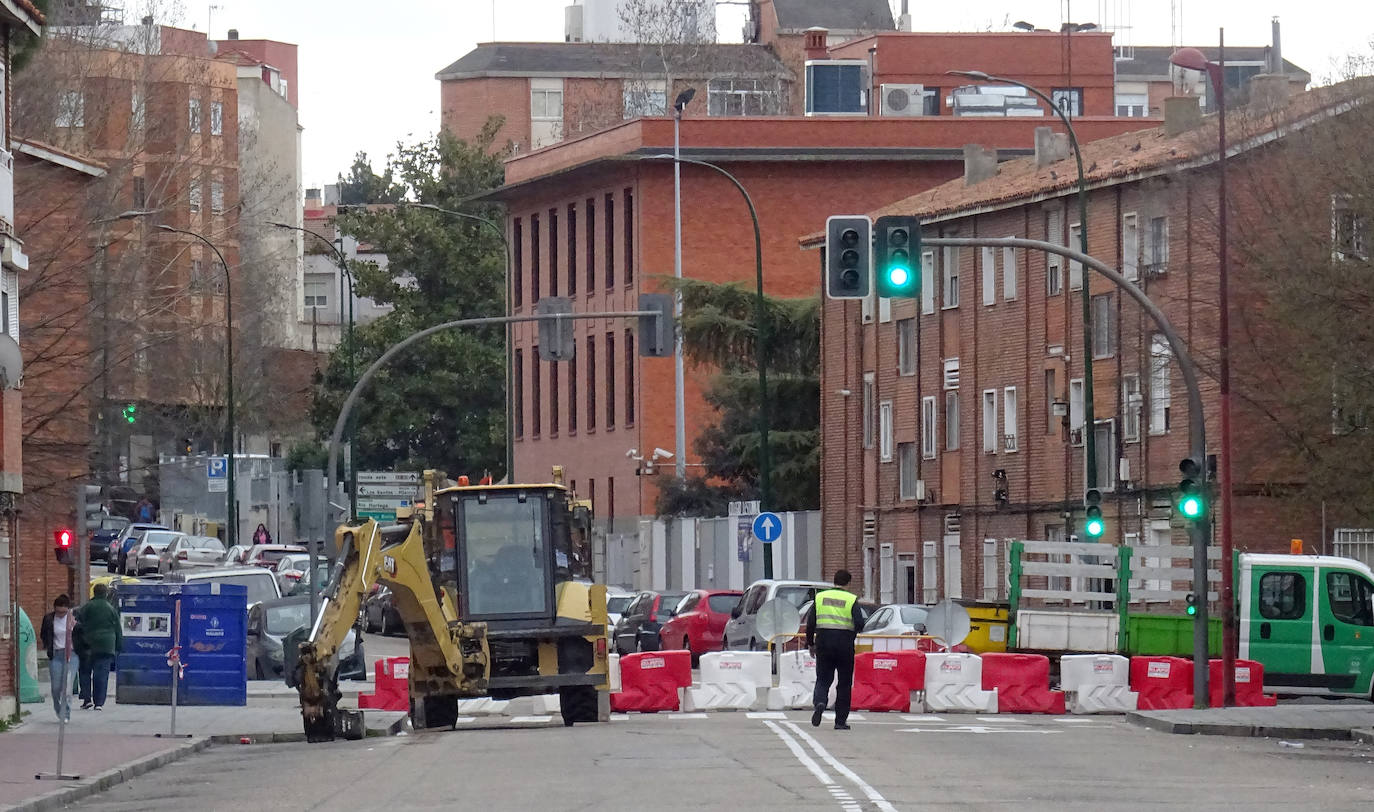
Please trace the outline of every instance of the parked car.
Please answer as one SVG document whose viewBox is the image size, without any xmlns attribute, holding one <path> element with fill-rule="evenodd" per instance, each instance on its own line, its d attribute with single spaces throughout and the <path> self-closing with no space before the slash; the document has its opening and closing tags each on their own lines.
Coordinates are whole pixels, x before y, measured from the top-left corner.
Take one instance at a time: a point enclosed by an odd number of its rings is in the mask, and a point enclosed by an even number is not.
<svg viewBox="0 0 1374 812">
<path fill-rule="evenodd" d="M 661 626 L 669 620 L 675 607 L 687 594 L 683 592 L 671 592 L 641 591 L 631 601 L 614 628 L 614 638 L 616 650 L 623 655 L 636 652 L 657 650 L 660 644 L 659 633 Z"/>
<path fill-rule="evenodd" d="M 160 557 L 163 551 L 174 542 L 187 536 L 172 530 L 149 530 L 144 532 L 141 539 L 127 552 L 124 574 L 138 576 L 148 573 L 160 572 Z"/>
<path fill-rule="evenodd" d="M 309 595 L 310 589 L 309 580 L 303 576 L 293 583 L 286 594 L 290 596 L 303 595 Z M 317 575 L 317 582 L 321 591 L 327 583 L 331 572 L 331 565 L 326 561 L 322 561 L 318 564 Z"/>
<path fill-rule="evenodd" d="M 685 649 L 690 651 L 694 662 L 704 653 L 718 651 L 722 649 L 724 628 L 733 607 L 737 605 L 742 595 L 740 591 L 707 590 L 702 589 L 689 592 L 676 608 L 673 615 L 660 630 L 661 649 Z"/>
<path fill-rule="evenodd" d="M 614 586 L 607 586 L 607 634 L 608 640 L 613 640 L 615 626 L 623 615 L 623 611 L 638 593 Z"/>
<path fill-rule="evenodd" d="M 91 562 L 108 560 L 111 545 L 130 524 L 129 519 L 119 516 L 102 515 L 98 522 L 97 526 L 88 530 L 89 554 Z"/>
<path fill-rule="evenodd" d="M 182 535 L 164 549 L 159 558 L 158 571 L 163 574 L 180 569 L 191 568 L 218 567 L 224 556 L 224 546 L 217 538 L 202 536 L 188 536 Z"/>
<path fill-rule="evenodd" d="M 298 545 L 270 544 L 251 545 L 243 562 L 248 565 L 273 568 L 282 557 L 295 553 L 309 553 L 306 548 Z"/>
<path fill-rule="evenodd" d="M 865 624 L 877 613 L 880 608 L 877 604 L 860 599 L 857 603 L 865 620 Z M 805 621 L 815 600 L 811 600 L 802 605 L 799 611 L 799 618 L 798 633 L 804 633 Z M 784 642 L 781 648 L 785 651 L 799 650 L 804 648 L 804 640 L 800 638 L 793 638 Z"/>
<path fill-rule="evenodd" d="M 278 559 L 272 569 L 278 580 L 284 594 L 290 594 L 292 589 L 309 571 L 309 555 L 302 553 L 285 555 Z"/>
<path fill-rule="evenodd" d="M 244 564 L 247 556 L 253 545 L 235 545 L 228 548 L 221 559 L 221 563 L 226 566 L 234 566 Z"/>
<path fill-rule="evenodd" d="M 862 634 L 885 635 L 917 635 L 926 634 L 926 618 L 929 610 L 925 607 L 913 604 L 889 604 L 881 607 L 871 615 L 862 630 Z"/>
<path fill-rule="evenodd" d="M 164 577 L 164 583 L 215 583 L 246 586 L 247 590 L 247 605 L 282 597 L 277 580 L 270 571 L 260 567 L 240 567 L 175 570 Z"/>
<path fill-rule="evenodd" d="M 310 602 L 308 598 L 287 597 L 254 603 L 249 609 L 247 627 L 247 665 L 250 678 L 269 679 L 285 677 L 285 662 L 284 637 L 310 623 Z M 340 656 L 337 674 L 339 679 L 365 680 L 367 666 L 361 636 L 351 629 L 339 647 Z"/>
<path fill-rule="evenodd" d="M 377 584 L 364 601 L 363 608 L 363 627 L 365 631 L 375 631 L 383 635 L 398 631 L 404 634 L 404 625 L 396 606 L 394 593 L 384 584 Z"/>
<path fill-rule="evenodd" d="M 143 523 L 133 523 L 126 527 L 111 545 L 107 558 L 107 571 L 113 573 L 124 573 L 126 569 L 126 559 L 129 551 L 137 542 L 142 540 L 142 535 L 151 530 L 161 530 L 165 531 L 171 529 L 159 524 Z"/>
<path fill-rule="evenodd" d="M 832 584 L 816 581 L 790 580 L 763 580 L 755 581 L 744 593 L 737 604 L 731 611 L 731 619 L 724 625 L 724 648 L 734 650 L 765 650 L 768 642 L 758 635 L 756 626 L 757 612 L 762 605 L 769 600 L 776 598 L 788 601 L 801 610 L 804 605 L 814 599 L 816 592 L 829 588 Z"/>
</svg>

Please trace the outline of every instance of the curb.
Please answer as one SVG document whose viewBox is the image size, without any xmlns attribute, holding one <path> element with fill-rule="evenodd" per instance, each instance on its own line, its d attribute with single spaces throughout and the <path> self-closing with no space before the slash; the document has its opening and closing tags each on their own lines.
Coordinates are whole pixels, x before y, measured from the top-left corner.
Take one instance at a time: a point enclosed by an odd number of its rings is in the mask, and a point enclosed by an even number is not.
<svg viewBox="0 0 1374 812">
<path fill-rule="evenodd" d="M 202 738 L 169 750 L 123 764 L 89 776 L 75 786 L 64 787 L 24 801 L 6 808 L 12 812 L 38 812 L 42 810 L 60 809 L 76 801 L 104 791 L 164 765 L 175 762 L 208 748 L 211 743 L 210 739 Z"/>
<path fill-rule="evenodd" d="M 1133 724 L 1166 733 L 1184 735 L 1207 735 L 1241 737 L 1347 741 L 1356 737 L 1353 730 L 1337 728 L 1319 728 L 1287 727 L 1199 722 L 1177 722 L 1151 717 L 1138 712 L 1127 712 L 1126 720 Z M 1367 731 L 1370 741 L 1374 743 L 1374 730 Z"/>
<path fill-rule="evenodd" d="M 1374 744 L 1374 728 L 1367 728 L 1363 729 L 1352 729 L 1350 732 L 1351 739 L 1356 742 L 1366 744 Z"/>
</svg>

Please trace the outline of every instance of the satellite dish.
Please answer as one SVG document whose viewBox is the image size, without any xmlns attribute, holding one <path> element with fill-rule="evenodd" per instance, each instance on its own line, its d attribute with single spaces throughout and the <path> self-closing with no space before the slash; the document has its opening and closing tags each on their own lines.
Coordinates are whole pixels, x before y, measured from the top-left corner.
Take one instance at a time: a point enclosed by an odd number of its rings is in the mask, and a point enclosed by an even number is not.
<svg viewBox="0 0 1374 812">
<path fill-rule="evenodd" d="M 949 599 L 945 599 L 932 608 L 928 613 L 925 623 L 927 633 L 939 639 L 950 649 L 964 641 L 971 632 L 971 620 L 966 608 Z"/>
<path fill-rule="evenodd" d="M 756 632 L 759 639 L 769 642 L 775 636 L 795 633 L 799 630 L 801 619 L 798 609 L 786 599 L 774 598 L 762 604 L 756 614 Z"/>
<path fill-rule="evenodd" d="M 19 389 L 22 381 L 22 354 L 16 341 L 9 334 L 0 334 L 0 390 Z"/>
</svg>

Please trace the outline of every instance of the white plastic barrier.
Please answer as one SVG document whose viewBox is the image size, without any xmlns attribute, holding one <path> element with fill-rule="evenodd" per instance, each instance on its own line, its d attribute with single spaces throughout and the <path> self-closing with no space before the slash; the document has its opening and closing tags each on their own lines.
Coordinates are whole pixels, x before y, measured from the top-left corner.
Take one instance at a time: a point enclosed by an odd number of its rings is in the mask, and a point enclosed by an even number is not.
<svg viewBox="0 0 1374 812">
<path fill-rule="evenodd" d="M 1076 714 L 1107 713 L 1121 713 L 1137 710 L 1138 694 L 1129 688 L 1129 659 L 1125 656 L 1110 654 L 1085 654 L 1081 655 L 1065 655 L 1060 658 L 1060 671 L 1061 687 L 1065 694 L 1067 711 Z"/>
<path fill-rule="evenodd" d="M 805 650 L 783 652 L 778 655 L 777 679 L 778 685 L 768 691 L 767 710 L 808 709 L 812 707 L 816 676 L 816 659 Z M 833 706 L 835 699 L 835 687 L 832 683 L 829 696 L 829 705 Z"/>
<path fill-rule="evenodd" d="M 458 703 L 458 711 L 460 716 L 476 716 L 503 715 L 507 713 L 511 700 L 496 700 L 490 697 L 477 697 L 479 698 L 460 699 Z"/>
<path fill-rule="evenodd" d="M 622 689 L 621 679 L 620 656 L 617 652 L 608 654 L 608 693 L 619 693 Z"/>
<path fill-rule="evenodd" d="M 560 708 L 560 700 L 557 693 L 524 697 L 518 697 L 508 700 L 497 700 L 490 697 L 459 699 L 458 708 L 460 716 L 537 716 L 559 713 Z"/>
<path fill-rule="evenodd" d="M 926 659 L 924 703 L 927 710 L 933 712 L 970 712 L 997 713 L 997 690 L 984 691 L 981 687 L 982 660 L 978 655 L 963 653 L 927 653 Z"/>
<path fill-rule="evenodd" d="M 752 710 L 760 708 L 766 703 L 766 691 L 772 687 L 771 656 L 768 652 L 712 652 L 700 656 L 700 683 L 685 690 L 684 707 L 685 712 L 723 709 Z"/>
</svg>

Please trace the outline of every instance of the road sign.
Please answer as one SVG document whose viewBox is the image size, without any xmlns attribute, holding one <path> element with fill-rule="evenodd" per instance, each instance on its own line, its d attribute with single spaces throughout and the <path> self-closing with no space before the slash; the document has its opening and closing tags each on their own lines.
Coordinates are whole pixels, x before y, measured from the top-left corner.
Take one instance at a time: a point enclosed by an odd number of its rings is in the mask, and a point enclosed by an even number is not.
<svg viewBox="0 0 1374 812">
<path fill-rule="evenodd" d="M 217 492 L 222 493 L 227 492 L 227 477 L 228 465 L 227 456 L 209 457 L 207 463 L 207 470 L 208 492 L 213 493 Z"/>
<path fill-rule="evenodd" d="M 420 482 L 420 474 L 412 472 L 371 472 L 359 471 L 357 475 L 358 484 L 409 484 L 418 486 Z"/>
<path fill-rule="evenodd" d="M 364 510 L 360 508 L 358 512 L 359 517 L 365 519 L 372 519 L 379 522 L 396 521 L 396 512 L 393 510 Z"/>
<path fill-rule="evenodd" d="M 358 500 L 358 510 L 363 511 L 375 510 L 382 511 L 389 511 L 394 512 L 397 507 L 407 507 L 411 505 L 411 499 L 405 499 L 363 498 L 361 496 Z"/>
<path fill-rule="evenodd" d="M 416 496 L 418 488 L 413 485 L 399 484 L 368 485 L 359 484 L 357 489 L 359 497 L 370 497 L 394 499 L 412 499 Z"/>
<path fill-rule="evenodd" d="M 754 537 L 763 542 L 771 542 L 777 540 L 781 535 L 783 524 L 780 517 L 776 513 L 764 512 L 755 517 L 752 524 L 752 530 Z"/>
</svg>

